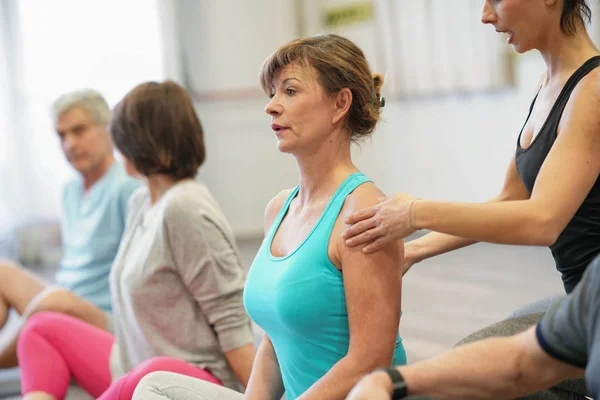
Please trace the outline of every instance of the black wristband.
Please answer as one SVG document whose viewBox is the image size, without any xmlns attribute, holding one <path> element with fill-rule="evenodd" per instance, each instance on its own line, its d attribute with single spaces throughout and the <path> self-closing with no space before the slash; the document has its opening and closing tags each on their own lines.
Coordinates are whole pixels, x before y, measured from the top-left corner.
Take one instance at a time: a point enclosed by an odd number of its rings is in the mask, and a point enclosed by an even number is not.
<svg viewBox="0 0 600 400">
<path fill-rule="evenodd" d="M 393 390 L 391 400 L 395 400 L 402 399 L 408 397 L 408 391 L 406 383 L 401 373 L 394 367 L 388 367 L 381 370 L 386 372 L 391 379 L 392 383 Z"/>
</svg>

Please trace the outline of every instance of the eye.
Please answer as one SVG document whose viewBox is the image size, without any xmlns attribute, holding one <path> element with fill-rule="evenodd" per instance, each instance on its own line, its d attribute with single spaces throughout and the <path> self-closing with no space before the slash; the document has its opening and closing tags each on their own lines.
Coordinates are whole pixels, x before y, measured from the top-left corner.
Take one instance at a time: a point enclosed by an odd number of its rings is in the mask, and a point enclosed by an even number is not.
<svg viewBox="0 0 600 400">
<path fill-rule="evenodd" d="M 286 89 L 286 93 L 287 95 L 292 96 L 296 94 L 297 92 L 297 91 L 291 88 L 287 88 L 289 89 Z"/>
</svg>

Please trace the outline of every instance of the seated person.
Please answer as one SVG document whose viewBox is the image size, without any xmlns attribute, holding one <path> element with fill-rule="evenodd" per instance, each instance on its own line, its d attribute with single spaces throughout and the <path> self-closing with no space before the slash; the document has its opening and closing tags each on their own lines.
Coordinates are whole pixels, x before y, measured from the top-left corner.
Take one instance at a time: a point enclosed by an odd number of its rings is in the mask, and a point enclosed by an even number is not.
<svg viewBox="0 0 600 400">
<path fill-rule="evenodd" d="M 29 319 L 19 339 L 18 354 L 22 378 L 22 392 L 26 399 L 64 399 L 71 377 L 88 393 L 98 399 L 130 399 L 139 380 L 150 371 L 175 371 L 241 391 L 248 381 L 255 352 L 250 321 L 244 309 L 242 298 L 245 277 L 231 228 L 209 191 L 194 178 L 205 157 L 203 131 L 187 91 L 175 83 L 167 81 L 163 83 L 150 82 L 142 84 L 130 91 L 116 107 L 110 130 L 116 145 L 129 165 L 144 177 L 145 185 L 133 194 L 130 201 L 125 233 L 111 271 L 110 282 L 114 315 L 114 335 L 75 318 L 51 312 L 38 313 Z"/>
<path fill-rule="evenodd" d="M 392 242 L 374 254 L 365 254 L 358 248 L 346 247 L 341 236 L 345 218 L 357 209 L 375 204 L 383 194 L 353 163 L 351 157 L 351 142 L 370 137 L 379 119 L 382 104 L 379 93 L 383 81 L 380 76 L 373 77 L 362 51 L 350 41 L 334 34 L 296 40 L 280 48 L 266 60 L 261 72 L 261 85 L 271 98 L 266 107 L 279 151 L 290 154 L 295 158 L 299 173 L 299 186 L 280 192 L 266 207 L 265 238 L 250 270 L 244 296 L 246 308 L 251 318 L 267 332 L 259 348 L 245 395 L 247 399 L 280 399 L 285 391 L 286 399 L 343 399 L 362 374 L 377 368 L 406 362 L 406 356 L 398 331 L 400 316 L 402 242 Z M 159 372 L 148 376 L 136 390 L 135 398 L 147 400 L 160 398 L 221 400 L 245 398 L 242 394 L 180 375 Z"/>
<path fill-rule="evenodd" d="M 585 376 L 588 394 L 596 399 L 600 398 L 600 256 L 597 256 L 586 270 L 582 279 L 573 292 L 549 310 L 537 325 L 517 335 L 499 338 L 489 338 L 457 347 L 432 359 L 391 370 L 374 372 L 362 379 L 348 397 L 352 400 L 386 400 L 403 398 L 407 395 L 424 395 L 442 399 L 506 399 L 520 397 L 552 386 L 567 379 Z"/>
<path fill-rule="evenodd" d="M 0 261 L 0 328 L 6 323 L 11 309 L 26 317 L 38 311 L 52 311 L 64 313 L 83 320 L 101 329 L 110 329 L 110 319 L 111 305 L 108 278 L 112 263 L 116 255 L 125 225 L 127 203 L 131 194 L 142 183 L 127 176 L 124 168 L 114 160 L 112 142 L 107 128 L 111 115 L 109 106 L 100 94 L 92 90 L 83 90 L 65 94 L 55 101 L 52 109 L 56 129 L 65 157 L 80 176 L 65 186 L 63 197 L 63 214 L 61 222 L 62 240 L 64 254 L 56 278 L 57 286 L 49 285 L 22 267 L 8 261 Z M 17 365 L 16 348 L 17 336 L 9 344 L 0 350 L 0 368 L 9 368 Z"/>
</svg>

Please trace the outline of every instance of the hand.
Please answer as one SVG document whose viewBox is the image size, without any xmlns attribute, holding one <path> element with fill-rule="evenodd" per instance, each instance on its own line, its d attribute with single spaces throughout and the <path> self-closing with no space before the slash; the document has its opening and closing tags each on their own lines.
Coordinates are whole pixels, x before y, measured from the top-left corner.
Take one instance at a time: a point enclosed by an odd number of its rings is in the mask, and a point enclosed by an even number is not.
<svg viewBox="0 0 600 400">
<path fill-rule="evenodd" d="M 390 378 L 384 373 L 380 372 L 376 372 L 368 375 L 361 379 L 355 387 L 351 391 L 346 399 L 347 400 L 390 400 L 392 393 L 392 384 Z"/>
<path fill-rule="evenodd" d="M 411 225 L 410 215 L 411 206 L 416 197 L 405 194 L 399 193 L 388 199 L 384 199 L 376 205 L 359 211 L 351 215 L 344 223 L 352 225 L 342 233 L 342 237 L 346 240 L 346 245 L 352 247 L 358 245 L 369 244 L 362 249 L 366 253 L 371 253 L 380 249 L 392 241 L 396 241 L 404 238 L 416 231 Z"/>
</svg>

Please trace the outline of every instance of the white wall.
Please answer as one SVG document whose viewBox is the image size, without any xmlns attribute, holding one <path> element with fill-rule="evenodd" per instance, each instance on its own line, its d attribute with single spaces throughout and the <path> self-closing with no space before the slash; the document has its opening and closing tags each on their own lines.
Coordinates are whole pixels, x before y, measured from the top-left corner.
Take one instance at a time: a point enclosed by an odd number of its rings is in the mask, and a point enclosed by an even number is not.
<svg viewBox="0 0 600 400">
<path fill-rule="evenodd" d="M 506 167 L 515 148 L 516 138 L 526 115 L 542 65 L 533 58 L 526 58 L 519 69 L 519 80 L 524 83 L 517 89 L 501 93 L 454 98 L 413 100 L 390 102 L 386 105 L 383 120 L 372 139 L 355 148 L 355 160 L 359 167 L 387 193 L 405 191 L 421 197 L 449 200 L 479 201 L 489 198 L 499 190 Z M 268 200 L 280 190 L 297 184 L 297 172 L 292 157 L 277 152 L 274 136 L 269 127 L 269 117 L 262 111 L 267 99 L 222 103 L 199 103 L 197 109 L 205 129 L 208 158 L 206 164 L 201 170 L 200 177 L 210 188 L 239 235 L 261 234 L 263 210 Z"/>
<path fill-rule="evenodd" d="M 60 5 L 74 14 L 64 13 L 55 3 L 47 10 L 26 2 L 29 13 L 22 24 L 23 60 L 29 69 L 20 71 L 26 84 L 18 88 L 22 103 L 27 103 L 27 134 L 46 135 L 48 140 L 27 140 L 36 159 L 37 170 L 24 172 L 18 176 L 31 175 L 39 169 L 53 171 L 43 184 L 30 186 L 54 191 L 52 195 L 38 195 L 28 197 L 43 200 L 41 209 L 53 216 L 57 214 L 60 192 L 55 182 L 68 168 L 55 141 L 47 114 L 48 103 L 58 92 L 77 86 L 94 86 L 105 92 L 112 103 L 137 82 L 165 75 L 184 82 L 186 78 L 177 60 L 185 55 L 205 64 L 195 72 L 202 77 L 195 84 L 204 85 L 209 98 L 231 82 L 225 97 L 236 97 L 235 88 L 258 90 L 258 81 L 254 77 L 262 61 L 269 51 L 291 39 L 303 28 L 310 29 L 315 18 L 313 6 L 302 19 L 297 16 L 302 4 L 321 0 L 173 0 L 148 3 L 138 0 L 121 9 L 121 18 L 111 19 L 109 36 L 101 29 L 90 29 L 90 21 L 76 17 L 84 9 L 71 7 L 73 0 L 61 0 Z M 413 99 L 389 101 L 384 111 L 382 123 L 370 141 L 355 150 L 355 161 L 385 192 L 406 191 L 421 197 L 475 201 L 486 199 L 498 190 L 537 80 L 543 66 L 536 53 L 521 57 L 517 88 L 503 93 L 489 93 L 465 97 Z M 211 188 L 239 235 L 261 235 L 264 205 L 280 190 L 297 184 L 297 172 L 292 158 L 277 152 L 268 117 L 262 112 L 267 98 L 257 97 L 249 100 L 198 102 L 197 107 L 206 132 L 209 153 L 207 162 L 199 175 Z M 72 49 L 64 46 L 67 30 L 51 30 L 47 24 L 56 22 L 58 17 L 89 22 L 78 39 L 86 51 L 75 58 L 66 57 Z M 200 33 L 191 36 L 189 55 L 179 52 L 177 34 L 194 26 L 180 25 L 174 4 L 186 4 L 196 10 L 200 23 L 195 20 Z M 600 39 L 600 1 L 590 0 L 596 18 L 592 27 L 595 38 Z M 5 168 L 0 174 L 0 180 L 27 182 Z M 142 19 L 131 36 L 125 34 L 131 25 L 131 14 Z M 1 164 L 9 165 L 5 146 L 0 148 Z M 160 15 L 163 25 L 158 33 L 156 14 Z M 26 196 L 13 196 L 21 206 Z M 102 25 L 107 18 L 97 18 L 93 22 Z M 12 210 L 8 208 L 0 211 L 4 218 Z M 0 111 L 7 110 L 6 103 L 0 102 Z M 12 121 L 2 118 L 3 127 Z M 10 186 L 1 184 L 0 193 Z M 159 66 L 161 49 L 164 63 Z M 135 54 L 127 51 L 135 47 Z M 67 64 L 58 61 L 70 59 Z M 42 17 L 30 18 L 34 14 Z"/>
<path fill-rule="evenodd" d="M 371 140 L 355 149 L 355 160 L 358 166 L 388 194 L 398 191 L 405 191 L 420 197 L 448 200 L 481 201 L 495 195 L 500 188 L 507 165 L 515 149 L 516 138 L 523 123 L 539 77 L 544 67 L 537 54 L 532 53 L 521 57 L 517 73 L 517 87 L 503 92 L 485 93 L 460 97 L 412 99 L 389 101 L 384 110 L 382 122 Z M 278 153 L 274 136 L 269 128 L 269 117 L 262 111 L 267 101 L 266 97 L 243 100 L 215 102 L 197 102 L 197 109 L 205 129 L 208 154 L 206 165 L 201 169 L 200 177 L 210 188 L 231 222 L 236 233 L 241 236 L 261 235 L 264 208 L 270 198 L 281 190 L 297 184 L 297 172 L 292 157 Z M 208 65 L 202 72 L 204 81 L 225 81 L 231 69 L 218 69 L 216 63 L 223 62 L 257 70 L 260 65 L 248 66 L 231 47 L 233 42 L 227 40 L 221 52 L 214 46 L 210 47 L 212 56 L 203 59 Z M 244 20 L 236 19 L 233 33 L 240 35 L 254 29 L 252 17 Z M 202 40 L 215 40 L 213 35 L 197 35 L 198 49 L 208 48 Z M 212 21 L 213 26 L 226 26 L 227 13 L 221 21 Z M 268 13 L 267 4 L 280 0 L 261 0 L 260 4 Z M 271 43 L 283 39 L 270 37 Z M 211 18 L 218 18 L 218 14 L 211 13 Z M 274 35 L 283 30 L 274 28 Z M 239 3 L 234 0 L 225 0 L 229 3 Z M 205 2 L 205 7 L 215 3 Z"/>
<path fill-rule="evenodd" d="M 28 222 L 35 223 L 41 219 L 59 219 L 61 207 L 62 186 L 76 174 L 65 159 L 49 112 L 51 104 L 60 95 L 73 89 L 92 88 L 99 90 L 106 98 L 110 105 L 114 105 L 128 90 L 145 80 L 164 80 L 161 46 L 163 37 L 159 28 L 158 0 L 129 0 L 125 2 L 117 0 L 105 0 L 101 2 L 82 2 L 75 0 L 56 0 L 51 2 L 38 1 L 4 2 L 0 5 L 6 14 L 8 24 L 2 24 L 2 32 L 6 37 L 6 52 L 0 51 L 1 55 L 8 54 L 0 70 L 0 199 L 0 232 Z M 2 84 L 4 69 L 6 69 L 8 84 Z M 4 96 L 10 101 L 1 101 Z"/>
</svg>

